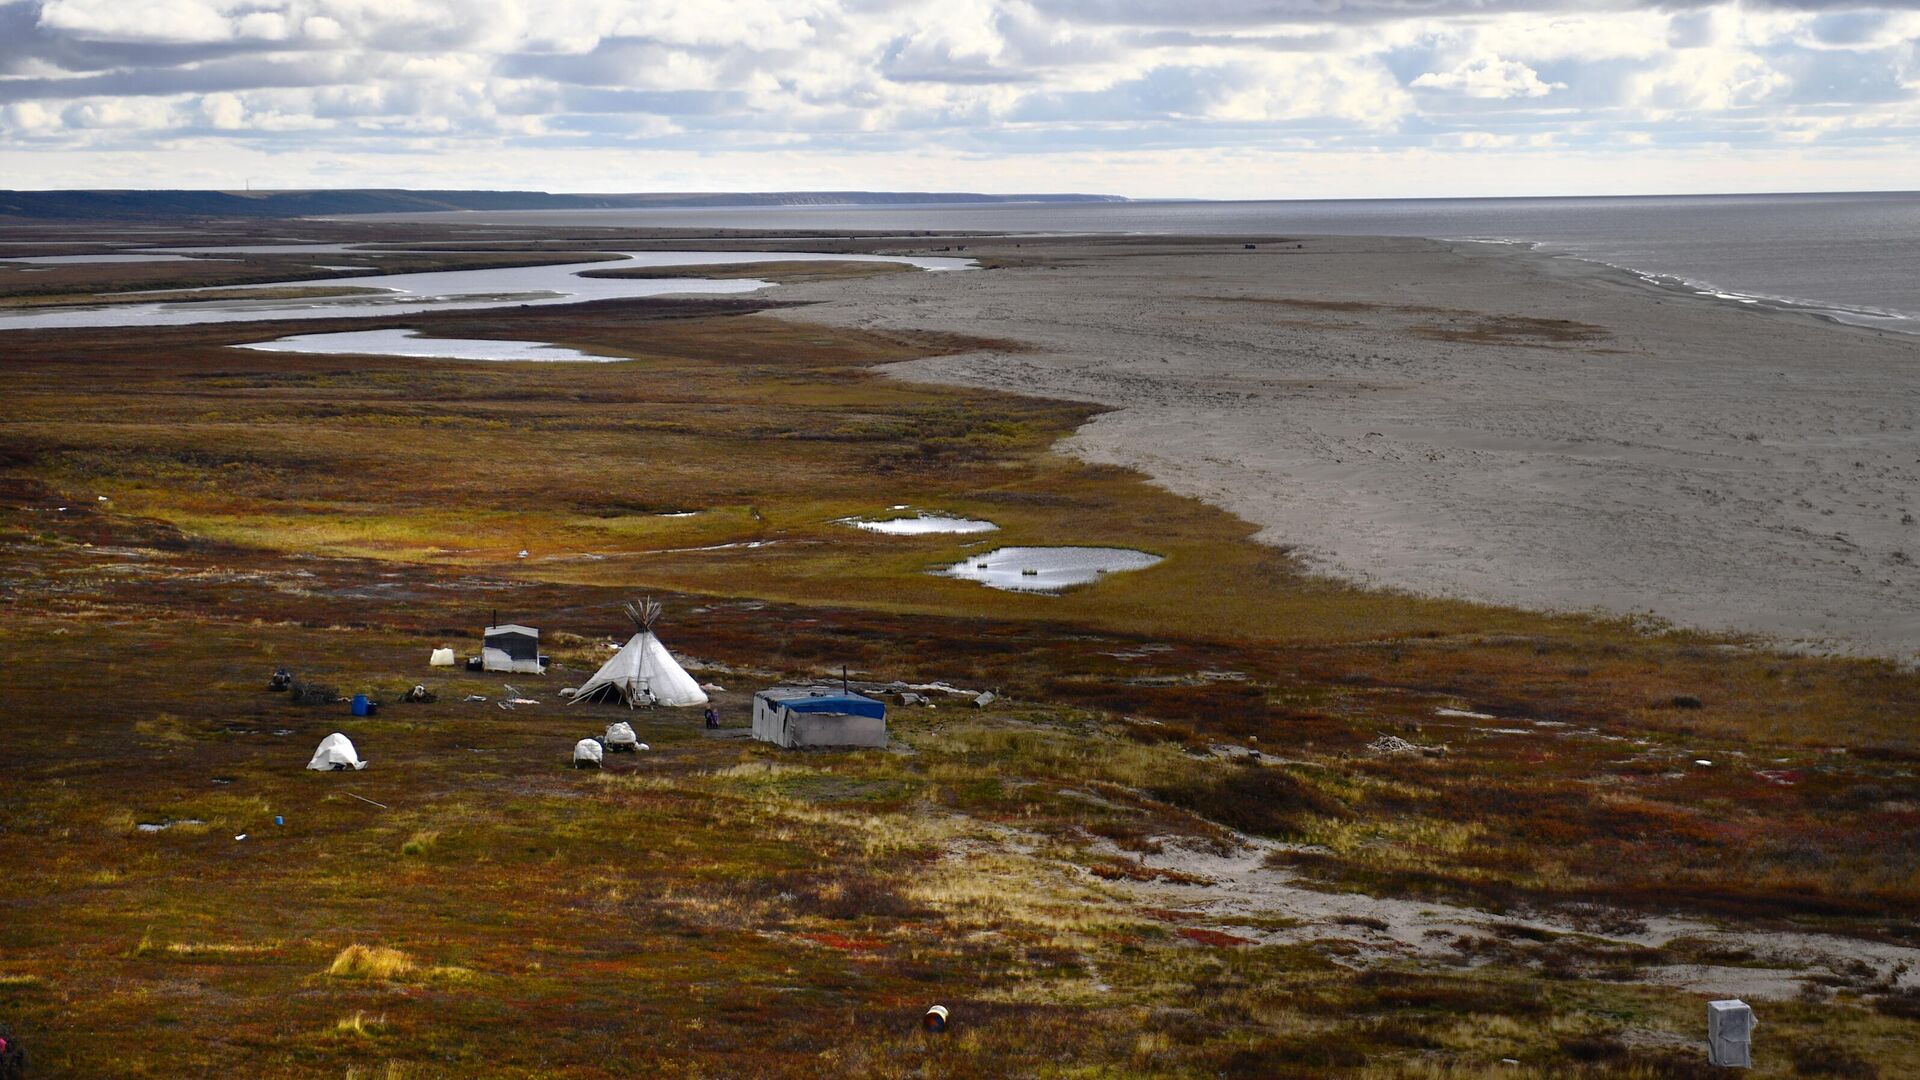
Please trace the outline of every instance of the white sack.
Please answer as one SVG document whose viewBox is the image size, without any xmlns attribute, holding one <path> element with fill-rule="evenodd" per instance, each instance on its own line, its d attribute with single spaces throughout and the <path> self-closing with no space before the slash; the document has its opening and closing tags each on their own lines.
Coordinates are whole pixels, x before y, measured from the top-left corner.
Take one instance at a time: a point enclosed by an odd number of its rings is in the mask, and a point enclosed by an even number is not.
<svg viewBox="0 0 1920 1080">
<path fill-rule="evenodd" d="M 615 722 L 606 729 L 604 740 L 608 746 L 633 746 L 638 743 L 637 736 L 630 724 L 623 722 Z"/>
<path fill-rule="evenodd" d="M 367 762 L 359 758 L 351 741 L 343 734 L 335 732 L 323 739 L 316 750 L 307 768 L 311 770 L 328 771 L 346 769 L 360 770 L 366 767 Z"/>
<path fill-rule="evenodd" d="M 603 749 L 599 742 L 590 738 L 580 740 L 575 746 L 573 754 L 573 764 L 578 767 L 584 764 L 588 764 L 594 767 L 600 767 L 603 757 Z"/>
<path fill-rule="evenodd" d="M 455 651 L 451 648 L 442 648 L 432 650 L 430 657 L 430 666 L 456 666 Z"/>
</svg>

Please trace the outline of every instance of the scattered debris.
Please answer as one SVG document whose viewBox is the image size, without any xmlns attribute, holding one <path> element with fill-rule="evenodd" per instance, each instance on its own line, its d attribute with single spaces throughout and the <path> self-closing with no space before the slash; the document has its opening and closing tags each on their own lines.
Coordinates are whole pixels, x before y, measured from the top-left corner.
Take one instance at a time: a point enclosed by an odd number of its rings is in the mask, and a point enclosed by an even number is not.
<svg viewBox="0 0 1920 1080">
<path fill-rule="evenodd" d="M 280 667 L 275 670 L 270 678 L 268 689 L 273 692 L 283 692 L 288 690 L 293 682 L 293 675 L 286 667 Z"/>
<path fill-rule="evenodd" d="M 1413 756 L 1422 754 L 1422 748 L 1406 739 L 1391 735 L 1384 735 L 1367 744 L 1367 749 L 1373 753 L 1385 756 Z"/>
<path fill-rule="evenodd" d="M 945 1006 L 936 1004 L 930 1007 L 923 1017 L 922 1026 L 927 1031 L 935 1033 L 946 1032 L 949 1020 L 949 1012 Z"/>
<path fill-rule="evenodd" d="M 437 701 L 437 694 L 431 691 L 423 684 L 416 684 L 401 700 L 411 703 L 431 703 Z"/>
<path fill-rule="evenodd" d="M 990 691 L 984 691 L 973 698 L 972 704 L 977 708 L 984 708 L 990 705 L 996 699 L 996 695 Z"/>
<path fill-rule="evenodd" d="M 141 833 L 157 833 L 178 825 L 183 826 L 197 826 L 206 824 L 205 820 L 195 819 L 184 819 L 178 820 L 168 819 L 158 823 L 139 823 L 136 827 Z"/>
<path fill-rule="evenodd" d="M 473 702 L 484 703 L 489 700 L 487 696 L 478 694 L 469 694 L 464 699 L 466 702 Z"/>
<path fill-rule="evenodd" d="M 1672 708 L 1695 710 L 1703 707 L 1703 703 L 1700 698 L 1690 695 L 1676 695 L 1670 699 L 1669 703 Z"/>
<path fill-rule="evenodd" d="M 1462 718 L 1480 720 L 1492 720 L 1497 719 L 1494 715 L 1472 711 L 1441 707 L 1434 710 L 1435 715 L 1454 718 Z"/>
<path fill-rule="evenodd" d="M 290 699 L 293 703 L 301 705 L 322 705 L 333 704 L 341 700 L 339 692 L 334 688 L 324 684 L 294 678 L 290 679 Z"/>
<path fill-rule="evenodd" d="M 351 792 L 346 792 L 347 795 L 358 800 L 383 809 L 391 809 L 387 805 L 358 795 Z"/>
</svg>

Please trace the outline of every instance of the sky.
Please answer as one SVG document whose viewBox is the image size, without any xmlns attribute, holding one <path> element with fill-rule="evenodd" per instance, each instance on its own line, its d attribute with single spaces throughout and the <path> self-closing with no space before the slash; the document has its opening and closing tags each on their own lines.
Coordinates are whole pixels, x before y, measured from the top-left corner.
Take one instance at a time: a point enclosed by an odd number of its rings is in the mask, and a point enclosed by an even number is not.
<svg viewBox="0 0 1920 1080">
<path fill-rule="evenodd" d="M 498 188 L 585 191 L 941 190 L 1110 193 L 1138 197 L 1299 198 L 1920 189 L 1920 1 L 1778 0 L 1642 3 L 1625 0 L 296 0 L 0 0 L 0 187 Z"/>
</svg>

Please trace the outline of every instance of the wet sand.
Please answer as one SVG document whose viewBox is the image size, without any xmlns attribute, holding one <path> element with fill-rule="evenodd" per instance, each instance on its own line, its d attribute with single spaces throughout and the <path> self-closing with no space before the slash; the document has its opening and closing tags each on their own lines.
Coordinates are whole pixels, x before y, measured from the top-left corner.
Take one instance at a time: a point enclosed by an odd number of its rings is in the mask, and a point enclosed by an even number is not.
<svg viewBox="0 0 1920 1080">
<path fill-rule="evenodd" d="M 1243 244 L 1199 239 L 1058 239 L 973 243 L 968 254 L 1011 256 L 1030 264 L 965 274 L 911 274 L 781 289 L 781 300 L 822 300 L 787 316 L 861 327 L 950 330 L 1025 343 L 1029 351 L 969 353 L 896 365 L 898 377 L 1088 400 L 1113 407 L 1061 446 L 1086 460 L 1137 467 L 1171 490 L 1213 502 L 1260 526 L 1261 541 L 1294 547 L 1317 571 L 1367 584 L 1531 608 L 1654 617 L 1687 626 L 1760 635 L 1786 647 L 1917 659 L 1920 635 L 1920 337 L 1836 325 L 1807 314 L 1765 310 L 1661 289 L 1609 268 L 1493 245 L 1340 237 Z"/>
</svg>

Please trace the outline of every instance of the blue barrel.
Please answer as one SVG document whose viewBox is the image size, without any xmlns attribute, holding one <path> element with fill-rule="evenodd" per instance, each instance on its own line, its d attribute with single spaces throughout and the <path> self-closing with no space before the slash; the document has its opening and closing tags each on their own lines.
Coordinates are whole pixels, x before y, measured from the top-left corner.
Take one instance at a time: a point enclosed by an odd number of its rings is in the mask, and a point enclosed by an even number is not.
<svg viewBox="0 0 1920 1080">
<path fill-rule="evenodd" d="M 367 694 L 355 694 L 352 699 L 352 715 L 359 717 L 365 717 L 370 715 L 370 702 Z"/>
</svg>

